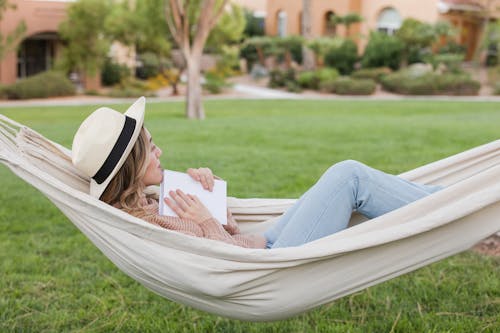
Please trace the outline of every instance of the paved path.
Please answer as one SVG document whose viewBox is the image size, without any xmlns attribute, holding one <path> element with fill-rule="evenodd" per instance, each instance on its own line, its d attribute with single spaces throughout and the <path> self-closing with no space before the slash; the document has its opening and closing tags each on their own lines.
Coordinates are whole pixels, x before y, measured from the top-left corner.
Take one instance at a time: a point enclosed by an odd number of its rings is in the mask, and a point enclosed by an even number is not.
<svg viewBox="0 0 500 333">
<path fill-rule="evenodd" d="M 371 101 L 375 100 L 386 101 L 416 100 L 419 101 L 446 101 L 469 102 L 478 102 L 483 101 L 500 103 L 500 96 L 408 96 L 385 93 L 368 96 L 342 96 L 331 94 L 323 94 L 314 92 L 298 94 L 279 90 L 238 83 L 233 86 L 232 91 L 226 94 L 219 95 L 205 96 L 203 100 L 211 100 L 252 99 L 279 99 L 294 100 L 298 99 L 307 100 L 354 100 Z M 0 108 L 6 108 L 32 106 L 69 106 L 92 105 L 104 105 L 130 103 L 136 98 L 115 98 L 95 96 L 73 96 L 68 97 L 45 99 L 22 100 L 0 101 Z M 167 97 L 152 97 L 148 98 L 148 103 L 184 101 L 185 96 L 171 96 Z"/>
</svg>

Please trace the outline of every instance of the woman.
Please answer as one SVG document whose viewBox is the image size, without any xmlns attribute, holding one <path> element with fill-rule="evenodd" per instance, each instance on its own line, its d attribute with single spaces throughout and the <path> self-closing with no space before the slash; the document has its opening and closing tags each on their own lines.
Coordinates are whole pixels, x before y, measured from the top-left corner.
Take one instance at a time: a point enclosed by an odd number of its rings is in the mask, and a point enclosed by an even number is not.
<svg viewBox="0 0 500 333">
<path fill-rule="evenodd" d="M 265 234 L 242 235 L 228 210 L 228 224 L 224 227 L 213 218 L 208 210 L 196 197 L 179 190 L 169 193 L 172 199 L 165 199 L 165 203 L 180 217 L 159 216 L 158 201 L 145 193 L 145 187 L 161 183 L 163 174 L 159 158 L 163 152 L 153 143 L 150 133 L 143 127 L 145 100 L 142 96 L 123 114 L 108 108 L 99 108 L 82 123 L 73 140 L 73 164 L 90 177 L 90 194 L 95 197 L 126 212 L 162 227 L 194 236 L 217 240 L 240 246 L 252 248 L 274 248 L 296 246 L 330 235 L 347 227 L 352 211 L 356 210 L 369 218 L 377 217 L 428 195 L 441 188 L 437 186 L 419 185 L 368 167 L 356 161 L 344 161 L 329 168 L 314 186 L 309 189 Z M 207 190 L 212 190 L 215 177 L 208 168 L 188 169 L 189 174 Z"/>
</svg>

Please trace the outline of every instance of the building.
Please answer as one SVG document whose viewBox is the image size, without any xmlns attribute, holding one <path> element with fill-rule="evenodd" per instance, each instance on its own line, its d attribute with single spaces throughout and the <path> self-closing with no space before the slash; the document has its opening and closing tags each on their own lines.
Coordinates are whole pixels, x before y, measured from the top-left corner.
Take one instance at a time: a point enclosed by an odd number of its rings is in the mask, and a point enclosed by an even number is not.
<svg viewBox="0 0 500 333">
<path fill-rule="evenodd" d="M 59 24 L 66 18 L 66 7 L 70 1 L 41 1 L 11 0 L 8 2 L 18 7 L 14 10 L 11 9 L 4 13 L 2 21 L 0 23 L 0 29 L 4 34 L 10 32 L 20 22 L 24 20 L 27 30 L 17 50 L 8 53 L 0 63 L 0 83 L 5 84 L 14 83 L 18 79 L 33 75 L 52 68 L 55 59 L 61 51 L 61 42 L 57 32 Z"/>
<path fill-rule="evenodd" d="M 5 35 L 14 29 L 20 21 L 24 21 L 27 29 L 17 49 L 10 52 L 0 61 L 0 84 L 11 84 L 20 79 L 51 69 L 62 50 L 62 42 L 58 34 L 58 28 L 61 22 L 65 20 L 68 6 L 76 0 L 9 0 L 8 2 L 15 5 L 16 9 L 6 11 L 0 24 L 0 31 Z M 123 63 L 127 62 L 127 52 L 124 52 L 124 48 L 114 44 L 109 53 Z M 100 88 L 100 79 L 97 74 L 95 77 L 85 78 L 84 87 L 89 90 Z"/>
<path fill-rule="evenodd" d="M 484 23 L 486 19 L 496 20 L 500 18 L 500 0 L 421 0 L 417 1 L 399 0 L 310 0 L 312 17 L 312 33 L 313 37 L 338 35 L 345 36 L 346 32 L 344 26 L 335 26 L 331 24 L 331 17 L 336 15 L 343 16 L 349 13 L 358 13 L 365 19 L 348 30 L 349 34 L 356 39 L 362 49 L 366 43 L 366 39 L 359 36 L 368 36 L 371 31 L 376 30 L 391 34 L 399 29 L 404 19 L 413 18 L 432 24 L 442 20 L 450 21 L 458 30 L 457 42 L 466 48 L 466 59 L 470 61 L 476 50 L 483 31 Z M 282 36 L 301 34 L 302 0 L 267 0 L 266 34 Z"/>
</svg>

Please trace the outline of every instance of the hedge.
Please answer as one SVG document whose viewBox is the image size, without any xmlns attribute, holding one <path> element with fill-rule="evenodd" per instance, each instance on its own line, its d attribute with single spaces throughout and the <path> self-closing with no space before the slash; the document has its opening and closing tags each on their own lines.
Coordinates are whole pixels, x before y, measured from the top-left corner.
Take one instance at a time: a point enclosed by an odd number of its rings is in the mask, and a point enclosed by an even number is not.
<svg viewBox="0 0 500 333">
<path fill-rule="evenodd" d="M 42 98 L 61 96 L 69 96 L 75 94 L 75 88 L 72 82 L 62 73 L 54 71 L 48 71 L 20 80 L 14 84 L 1 87 L 0 96 L 3 96 L 9 99 L 19 99 Z"/>
<path fill-rule="evenodd" d="M 480 83 L 472 79 L 466 74 L 445 73 L 447 74 L 427 73 L 417 77 L 410 75 L 406 70 L 384 76 L 381 80 L 381 84 L 385 90 L 396 93 L 410 95 L 477 95 L 480 88 Z"/>
<path fill-rule="evenodd" d="M 378 68 L 366 68 L 358 70 L 352 73 L 351 77 L 353 78 L 360 79 L 371 79 L 375 81 L 380 82 L 381 78 L 386 75 L 391 73 L 392 71 L 390 68 L 386 67 L 382 67 Z"/>
<path fill-rule="evenodd" d="M 315 71 L 308 71 L 302 72 L 297 75 L 297 82 L 301 88 L 310 89 L 318 90 L 321 83 L 326 81 L 338 79 L 339 74 L 337 70 L 333 68 L 323 68 Z"/>
<path fill-rule="evenodd" d="M 335 80 L 324 81 L 321 85 L 321 90 L 325 92 L 335 93 L 341 95 L 370 95 L 374 93 L 376 88 L 376 84 L 373 80 L 369 79 L 354 79 L 347 77 L 342 77 Z"/>
</svg>

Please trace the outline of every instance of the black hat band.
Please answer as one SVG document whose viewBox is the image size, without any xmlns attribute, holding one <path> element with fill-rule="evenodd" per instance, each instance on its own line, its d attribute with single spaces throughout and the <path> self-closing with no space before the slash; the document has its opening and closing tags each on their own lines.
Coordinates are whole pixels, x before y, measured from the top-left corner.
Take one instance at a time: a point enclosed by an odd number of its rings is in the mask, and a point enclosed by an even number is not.
<svg viewBox="0 0 500 333">
<path fill-rule="evenodd" d="M 99 184 L 103 183 L 109 176 L 121 158 L 129 143 L 135 130 L 136 120 L 125 115 L 125 122 L 122 130 L 117 140 L 110 153 L 99 170 L 97 172 L 92 178 Z"/>
</svg>

